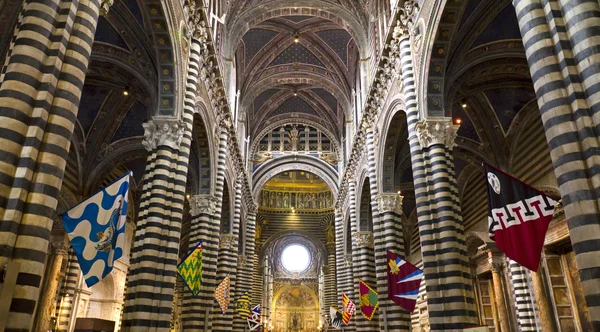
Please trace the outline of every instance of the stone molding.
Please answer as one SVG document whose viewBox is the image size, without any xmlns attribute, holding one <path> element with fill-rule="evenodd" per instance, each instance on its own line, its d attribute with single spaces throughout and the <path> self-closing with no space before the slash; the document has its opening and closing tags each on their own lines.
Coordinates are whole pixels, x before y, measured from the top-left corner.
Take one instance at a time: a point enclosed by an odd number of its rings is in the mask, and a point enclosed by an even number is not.
<svg viewBox="0 0 600 332">
<path fill-rule="evenodd" d="M 355 232 L 354 234 L 353 232 L 353 237 L 356 244 L 357 248 L 374 248 L 374 240 L 373 233 L 371 232 Z"/>
<path fill-rule="evenodd" d="M 204 194 L 202 195 L 195 195 L 190 197 L 189 201 L 190 207 L 190 211 L 193 218 L 203 213 L 210 215 L 214 215 L 216 211 L 218 200 L 217 198 L 209 194 Z"/>
<path fill-rule="evenodd" d="M 416 131 L 417 137 L 422 148 L 428 148 L 434 145 L 441 144 L 451 150 L 455 145 L 455 141 L 460 125 L 453 124 L 452 118 L 446 117 L 440 117 L 438 118 L 432 117 L 419 121 L 416 125 Z"/>
<path fill-rule="evenodd" d="M 219 248 L 222 249 L 234 249 L 235 243 L 235 238 L 233 234 L 221 234 L 219 244 Z"/>
<path fill-rule="evenodd" d="M 401 214 L 402 210 L 403 204 L 402 204 L 404 196 L 399 193 L 383 193 L 376 196 L 377 202 L 378 202 L 379 212 L 389 211 L 393 212 L 397 214 Z"/>
<path fill-rule="evenodd" d="M 144 131 L 144 139 L 142 143 L 148 152 L 153 151 L 159 146 L 164 145 L 174 149 L 178 149 L 182 140 L 185 128 L 185 123 L 177 119 L 155 119 L 143 124 Z"/>
</svg>

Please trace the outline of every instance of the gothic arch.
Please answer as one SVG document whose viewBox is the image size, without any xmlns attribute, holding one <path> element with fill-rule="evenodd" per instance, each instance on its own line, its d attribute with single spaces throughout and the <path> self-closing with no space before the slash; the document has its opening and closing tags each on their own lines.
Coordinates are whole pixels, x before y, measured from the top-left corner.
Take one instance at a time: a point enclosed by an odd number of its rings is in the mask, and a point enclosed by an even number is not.
<svg viewBox="0 0 600 332">
<path fill-rule="evenodd" d="M 285 171 L 298 170 L 306 171 L 314 174 L 320 177 L 327 185 L 331 191 L 334 197 L 337 197 L 338 191 L 338 175 L 334 168 L 324 161 L 314 157 L 299 155 L 290 155 L 271 160 L 265 163 L 255 171 L 252 178 L 253 186 L 253 197 L 257 202 L 261 191 L 265 184 L 274 176 Z"/>
<path fill-rule="evenodd" d="M 301 118 L 292 120 L 288 119 L 277 121 L 269 125 L 260 131 L 255 137 L 250 149 L 251 153 L 250 156 L 254 155 L 257 151 L 258 146 L 262 138 L 266 135 L 271 131 L 279 127 L 289 124 L 306 125 L 311 126 L 318 129 L 324 133 L 334 145 L 335 150 L 337 154 L 338 158 L 340 158 L 340 146 L 338 141 L 335 136 L 330 130 L 318 123 L 313 121 Z"/>
</svg>

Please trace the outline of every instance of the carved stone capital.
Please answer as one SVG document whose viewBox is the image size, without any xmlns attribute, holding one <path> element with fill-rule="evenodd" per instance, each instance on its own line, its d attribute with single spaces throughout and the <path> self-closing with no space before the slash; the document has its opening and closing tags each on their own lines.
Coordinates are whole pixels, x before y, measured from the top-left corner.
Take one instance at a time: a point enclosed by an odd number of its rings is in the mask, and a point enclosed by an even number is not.
<svg viewBox="0 0 600 332">
<path fill-rule="evenodd" d="M 102 0 L 100 6 L 100 16 L 106 16 L 108 13 L 111 6 L 113 5 L 114 1 L 115 0 Z"/>
<path fill-rule="evenodd" d="M 237 266 L 238 268 L 242 268 L 246 266 L 248 260 L 246 255 L 239 255 L 237 259 Z"/>
<path fill-rule="evenodd" d="M 384 193 L 377 196 L 378 205 L 380 212 L 389 211 L 393 212 L 397 214 L 402 214 L 402 208 L 403 196 L 399 193 Z"/>
<path fill-rule="evenodd" d="M 357 247 L 360 248 L 373 248 L 374 246 L 374 242 L 373 233 L 371 232 L 356 232 L 352 234 Z"/>
<path fill-rule="evenodd" d="M 68 251 L 70 246 L 68 241 L 66 238 L 63 240 L 52 241 L 51 246 L 52 254 L 64 256 L 68 256 Z"/>
<path fill-rule="evenodd" d="M 326 247 L 330 253 L 334 253 L 336 248 L 336 243 L 334 242 L 327 242 Z"/>
<path fill-rule="evenodd" d="M 489 260 L 491 269 L 492 272 L 497 273 L 503 273 L 505 266 L 505 264 L 496 260 L 490 258 Z"/>
<path fill-rule="evenodd" d="M 143 127 L 145 131 L 144 135 L 144 139 L 142 143 L 147 150 L 151 151 L 162 145 L 168 146 L 174 149 L 178 149 L 181 143 L 186 126 L 182 121 L 174 119 L 155 119 L 143 124 Z"/>
<path fill-rule="evenodd" d="M 352 259 L 353 255 L 351 254 L 347 254 L 343 255 L 343 262 L 347 268 L 352 266 Z"/>
<path fill-rule="evenodd" d="M 211 195 L 205 194 L 203 195 L 195 195 L 190 197 L 189 201 L 191 213 L 193 217 L 197 216 L 203 213 L 210 215 L 215 215 L 217 203 L 218 199 Z"/>
<path fill-rule="evenodd" d="M 394 38 L 404 38 L 408 37 L 413 28 L 414 24 L 418 11 L 418 6 L 417 1 L 413 0 L 408 0 L 404 2 L 404 7 L 399 9 L 400 14 L 399 16 L 398 25 L 395 27 L 393 35 Z"/>
<path fill-rule="evenodd" d="M 234 249 L 235 242 L 235 238 L 233 234 L 221 234 L 220 238 L 219 247 L 221 249 Z"/>
<path fill-rule="evenodd" d="M 459 129 L 460 125 L 454 125 L 451 118 L 447 117 L 441 117 L 437 118 L 430 118 L 420 121 L 416 125 L 416 133 L 422 148 L 427 148 L 433 145 L 440 144 L 444 145 L 451 150 L 454 147 L 458 129 Z"/>
</svg>

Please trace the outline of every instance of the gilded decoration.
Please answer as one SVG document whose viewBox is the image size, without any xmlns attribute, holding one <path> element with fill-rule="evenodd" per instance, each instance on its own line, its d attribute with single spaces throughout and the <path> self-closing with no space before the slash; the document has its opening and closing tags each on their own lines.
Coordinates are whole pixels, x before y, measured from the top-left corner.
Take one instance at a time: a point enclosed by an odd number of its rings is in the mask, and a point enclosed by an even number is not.
<svg viewBox="0 0 600 332">
<path fill-rule="evenodd" d="M 294 332 L 307 331 L 317 331 L 319 324 L 319 301 L 313 290 L 305 286 L 297 286 L 289 285 L 282 288 L 280 293 L 275 297 L 273 305 L 273 319 L 274 331 L 285 332 L 290 331 Z"/>
</svg>

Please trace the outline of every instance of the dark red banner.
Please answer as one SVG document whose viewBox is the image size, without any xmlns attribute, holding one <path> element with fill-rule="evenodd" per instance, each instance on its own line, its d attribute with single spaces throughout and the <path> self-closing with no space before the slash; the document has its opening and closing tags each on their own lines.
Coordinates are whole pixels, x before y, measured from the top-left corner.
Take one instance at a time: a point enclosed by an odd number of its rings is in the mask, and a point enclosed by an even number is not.
<svg viewBox="0 0 600 332">
<path fill-rule="evenodd" d="M 489 237 L 496 242 L 496 246 L 510 258 L 525 267 L 536 272 L 538 269 L 546 233 L 557 202 L 540 191 L 485 163 L 486 174 L 488 185 L 488 213 Z"/>
</svg>

